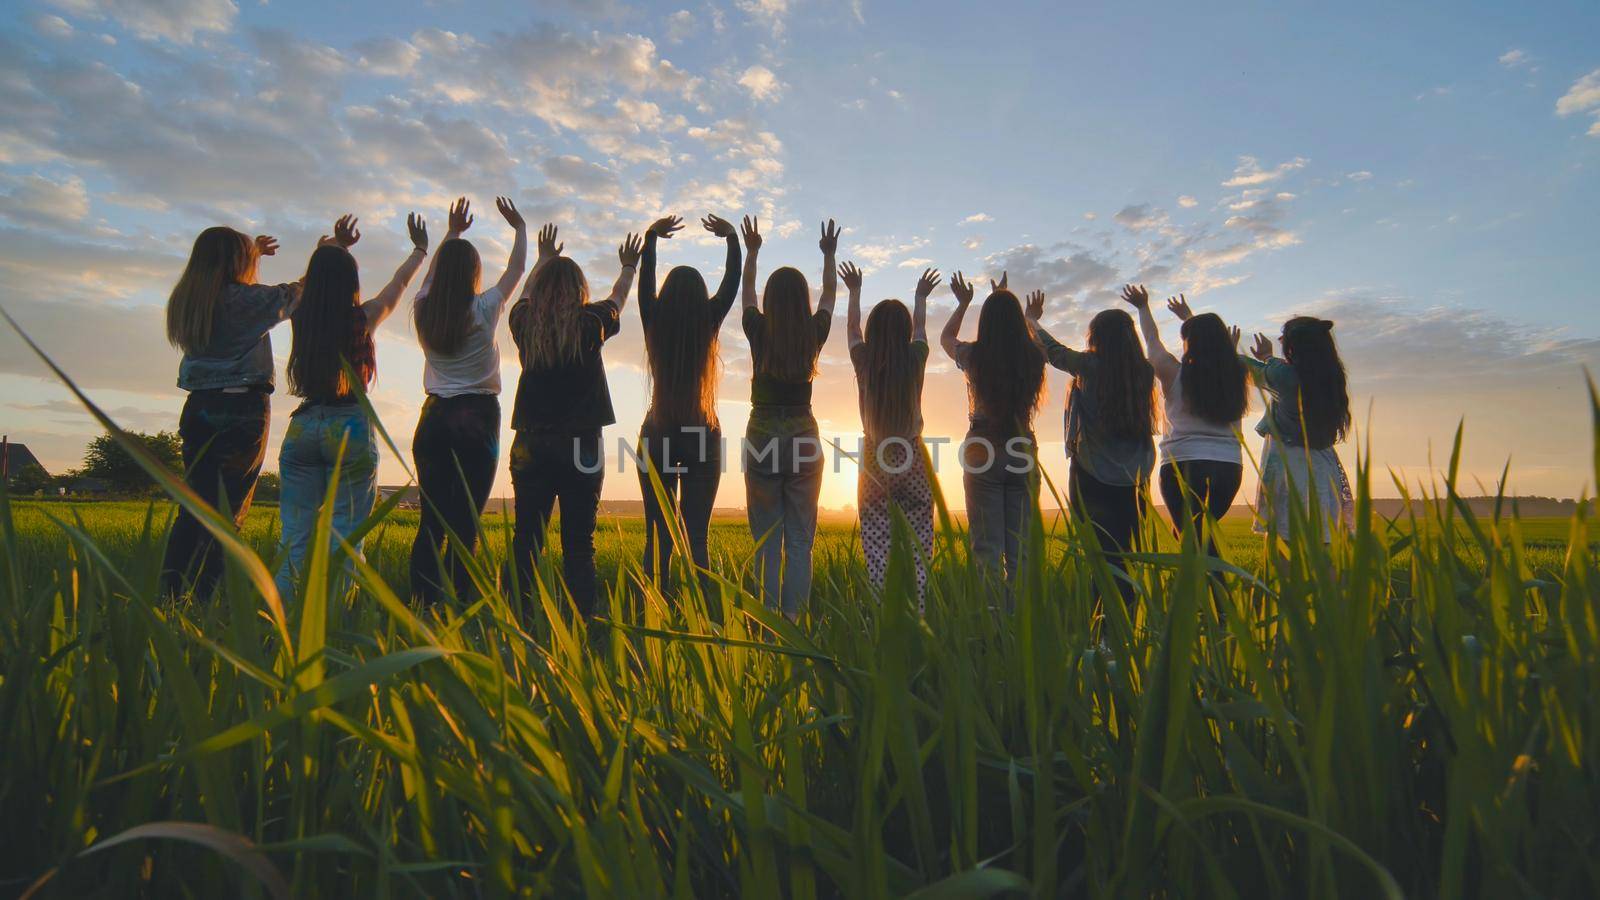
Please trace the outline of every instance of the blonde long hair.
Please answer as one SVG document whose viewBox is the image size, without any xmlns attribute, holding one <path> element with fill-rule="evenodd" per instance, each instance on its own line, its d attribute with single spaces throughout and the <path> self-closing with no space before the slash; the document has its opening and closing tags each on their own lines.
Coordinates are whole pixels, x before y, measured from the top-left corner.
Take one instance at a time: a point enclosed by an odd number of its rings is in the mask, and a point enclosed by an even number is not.
<svg viewBox="0 0 1600 900">
<path fill-rule="evenodd" d="M 453 238 L 443 242 L 438 249 L 433 278 L 427 293 L 416 298 L 413 311 L 414 321 L 419 339 L 426 351 L 447 355 L 455 354 L 460 350 L 472 325 L 471 306 L 479 288 L 481 273 L 480 257 L 475 247 L 465 239 Z"/>
<path fill-rule="evenodd" d="M 196 238 L 184 271 L 169 295 L 166 313 L 166 333 L 171 344 L 187 353 L 197 353 L 204 349 L 211 339 L 216 308 L 227 285 L 254 283 L 259 252 L 255 240 L 231 227 L 215 226 L 204 230 Z"/>
<path fill-rule="evenodd" d="M 547 262 L 533 278 L 528 291 L 529 307 L 524 326 L 525 367 L 537 369 L 553 368 L 579 360 L 583 350 L 579 316 L 590 295 L 588 283 L 580 266 L 570 258 L 562 256 Z"/>
</svg>

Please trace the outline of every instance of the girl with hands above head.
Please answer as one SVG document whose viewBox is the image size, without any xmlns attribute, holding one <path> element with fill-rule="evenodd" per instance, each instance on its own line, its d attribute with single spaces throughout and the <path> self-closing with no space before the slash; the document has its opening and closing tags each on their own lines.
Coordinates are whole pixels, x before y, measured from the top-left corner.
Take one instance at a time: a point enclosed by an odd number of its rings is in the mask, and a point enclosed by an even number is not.
<svg viewBox="0 0 1600 900">
<path fill-rule="evenodd" d="M 577 611 L 586 617 L 596 612 L 598 595 L 594 556 L 594 533 L 604 476 L 603 427 L 616 422 L 601 352 L 605 342 L 619 332 L 621 318 L 644 245 L 640 236 L 628 234 L 618 249 L 619 272 L 608 297 L 591 303 L 588 280 L 575 260 L 562 256 L 554 225 L 548 225 L 539 233 L 537 261 L 521 297 L 510 311 L 510 326 L 522 366 L 511 424 L 514 434 L 510 466 L 516 513 L 511 555 L 517 595 L 525 595 L 535 584 L 534 571 L 555 504 L 559 500 L 563 577 Z"/>
<path fill-rule="evenodd" d="M 809 597 L 818 503 L 824 470 L 822 442 L 811 406 L 812 382 L 817 372 L 817 361 L 830 330 L 838 276 L 835 260 L 839 229 L 832 219 L 822 225 L 819 244 L 823 257 L 822 291 L 814 312 L 806 276 L 793 267 L 778 268 L 769 277 L 758 304 L 756 284 L 761 237 L 757 220 L 747 216 L 742 224 L 747 253 L 743 271 L 743 328 L 752 352 L 751 412 L 746 437 L 744 460 L 748 515 L 765 602 L 795 620 Z"/>
<path fill-rule="evenodd" d="M 462 560 L 476 549 L 480 518 L 494 480 L 498 459 L 500 424 L 500 358 L 494 331 L 526 267 L 527 235 L 525 221 L 509 198 L 497 197 L 496 209 L 513 231 L 512 248 L 502 273 L 487 290 L 481 289 L 481 261 L 475 246 L 461 236 L 475 223 L 467 198 L 460 198 L 449 208 L 448 231 L 417 293 L 412 314 L 425 359 L 423 381 L 427 395 L 413 438 L 412 449 L 422 506 L 421 522 L 410 553 L 411 596 L 429 605 L 451 595 L 465 602 L 475 598 L 475 591 Z"/>
<path fill-rule="evenodd" d="M 1218 555 L 1215 537 L 1207 531 L 1229 510 L 1240 486 L 1243 468 L 1239 423 L 1247 408 L 1246 371 L 1237 358 L 1238 328 L 1230 330 L 1216 313 L 1194 314 L 1183 294 L 1167 299 L 1166 306 L 1181 322 L 1182 358 L 1174 356 L 1164 345 L 1144 286 L 1126 286 L 1121 297 L 1136 309 L 1148 356 L 1164 395 L 1166 427 L 1160 446 L 1159 487 L 1176 534 L 1204 541 L 1209 554 Z"/>
<path fill-rule="evenodd" d="M 933 551 L 932 469 L 922 438 L 921 397 L 929 351 L 926 332 L 927 298 L 941 281 L 937 269 L 926 269 L 915 285 L 912 312 L 898 299 L 886 299 L 874 305 L 863 332 L 861 321 L 862 272 L 848 261 L 839 266 L 839 275 L 848 290 L 847 337 L 851 359 L 858 381 L 858 396 L 864 436 L 858 481 L 858 503 L 862 546 L 871 582 L 882 587 L 892 546 L 891 525 L 895 508 L 907 518 L 921 548 L 914 561 L 920 605 L 926 582 L 926 567 Z"/>
<path fill-rule="evenodd" d="M 969 401 L 969 429 L 962 446 L 963 479 L 973 559 L 990 570 L 1003 573 L 1007 585 L 1015 585 L 1032 516 L 1037 514 L 1038 476 L 1033 422 L 1044 387 L 1044 354 L 1036 344 L 1021 302 L 1009 289 L 1006 275 L 991 283 L 991 292 L 982 304 L 976 340 L 968 342 L 959 339 L 960 328 L 976 293 L 974 287 L 958 270 L 949 283 L 958 304 L 941 336 L 941 345 L 966 377 Z"/>
<path fill-rule="evenodd" d="M 255 283 L 259 258 L 276 254 L 279 242 L 269 235 L 251 236 L 225 226 L 206 228 L 196 238 L 183 272 L 169 294 L 166 310 L 166 334 L 172 345 L 183 352 L 176 385 L 187 393 L 179 424 L 186 483 L 200 498 L 241 525 L 250 505 L 265 456 L 270 417 L 270 397 L 274 389 L 274 364 L 269 332 L 292 314 L 302 294 L 303 280 L 274 286 Z M 175 598 L 192 590 L 197 597 L 209 597 L 223 573 L 222 547 L 194 516 L 180 508 L 171 530 L 161 568 L 160 591 Z"/>
<path fill-rule="evenodd" d="M 406 222 L 413 249 L 381 291 L 362 301 L 357 263 L 349 250 L 361 237 L 353 217 L 341 218 L 331 239 L 313 252 L 305 274 L 302 299 L 292 315 L 293 337 L 286 370 L 291 394 L 304 399 L 291 416 L 280 450 L 281 567 L 277 574 L 278 590 L 287 596 L 302 566 L 330 480 L 337 476 L 333 492 L 331 545 L 352 532 L 369 514 L 376 500 L 378 451 L 374 426 L 361 402 L 361 394 L 377 375 L 373 331 L 392 313 L 428 251 L 428 235 L 422 218 L 413 213 Z"/>
<path fill-rule="evenodd" d="M 655 221 L 646 231 L 640 262 L 639 311 L 644 333 L 651 387 L 650 402 L 640 432 L 638 456 L 641 461 L 640 482 L 646 518 L 645 576 L 657 580 L 666 594 L 673 594 L 668 570 L 673 544 L 667 516 L 680 516 L 703 593 L 712 590 L 707 543 L 710 516 L 721 475 L 722 435 L 715 408 L 717 378 L 720 367 L 718 332 L 733 303 L 738 286 L 741 260 L 740 240 L 731 222 L 709 214 L 700 223 L 707 231 L 726 240 L 727 254 L 724 275 L 715 294 L 710 294 L 700 271 L 683 265 L 671 269 L 657 293 L 655 272 L 657 241 L 670 238 L 683 227 L 681 217 L 669 215 Z"/>
</svg>

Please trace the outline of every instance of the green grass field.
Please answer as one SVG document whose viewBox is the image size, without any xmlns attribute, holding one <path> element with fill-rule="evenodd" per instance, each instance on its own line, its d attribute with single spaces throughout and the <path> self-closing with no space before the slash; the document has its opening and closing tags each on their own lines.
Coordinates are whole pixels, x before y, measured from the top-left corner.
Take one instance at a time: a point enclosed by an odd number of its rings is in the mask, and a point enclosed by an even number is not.
<svg viewBox="0 0 1600 900">
<path fill-rule="evenodd" d="M 777 897 L 1590 897 L 1600 882 L 1600 569 L 1588 520 L 1475 520 L 1449 506 L 1418 523 L 1371 523 L 1328 547 L 1297 532 L 1267 561 L 1247 522 L 1225 522 L 1227 566 L 1211 563 L 1167 538 L 1131 564 L 1137 602 L 1116 603 L 1111 570 L 1066 522 L 1052 522 L 1012 598 L 967 563 L 958 522 L 943 525 L 923 616 L 903 552 L 880 593 L 868 586 L 849 523 L 826 523 L 819 537 L 812 610 L 795 625 L 767 613 L 745 587 L 751 541 L 741 519 L 713 524 L 713 595 L 689 587 L 674 600 L 638 580 L 642 522 L 608 518 L 599 530 L 605 613 L 588 628 L 566 622 L 558 593 L 510 597 L 495 585 L 506 522 L 494 515 L 475 570 L 484 598 L 468 607 L 422 612 L 405 603 L 404 568 L 417 514 L 380 509 L 352 585 L 342 549 L 318 553 L 294 597 L 277 598 L 267 575 L 275 538 L 274 510 L 253 510 L 217 602 L 170 604 L 153 592 L 169 504 L 19 502 L 0 510 L 0 893 L 40 896 Z"/>
</svg>

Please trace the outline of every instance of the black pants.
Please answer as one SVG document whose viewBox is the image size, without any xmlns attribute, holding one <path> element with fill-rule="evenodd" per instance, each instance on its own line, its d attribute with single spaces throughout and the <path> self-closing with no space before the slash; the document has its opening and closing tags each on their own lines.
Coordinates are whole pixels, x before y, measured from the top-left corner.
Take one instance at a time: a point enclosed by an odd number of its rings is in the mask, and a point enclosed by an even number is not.
<svg viewBox="0 0 1600 900">
<path fill-rule="evenodd" d="M 510 470 L 515 497 L 515 520 L 512 553 L 520 589 L 526 591 L 534 582 L 534 569 L 545 542 L 546 530 L 555 503 L 559 500 L 563 575 L 576 607 L 585 617 L 594 614 L 597 598 L 594 534 L 604 475 L 604 459 L 600 429 L 576 433 L 516 432 L 511 452 Z"/>
<path fill-rule="evenodd" d="M 231 508 L 236 527 L 243 525 L 264 461 L 270 417 L 270 394 L 263 389 L 240 393 L 197 391 L 189 393 L 179 423 L 186 483 L 207 503 L 225 514 Z M 178 596 L 191 589 L 200 597 L 210 596 L 224 572 L 222 547 L 197 519 L 180 507 L 168 540 L 162 565 L 160 588 L 163 595 Z"/>
<path fill-rule="evenodd" d="M 447 595 L 447 585 L 453 585 L 456 598 L 468 600 L 477 596 L 460 554 L 470 555 L 476 548 L 481 515 L 493 483 L 498 460 L 500 409 L 497 395 L 471 394 L 446 398 L 430 395 L 425 402 L 413 439 L 412 450 L 421 497 L 422 519 L 410 555 L 410 578 L 412 595 L 423 603 L 434 604 Z M 460 544 L 445 548 L 449 534 Z"/>
<path fill-rule="evenodd" d="M 1159 488 L 1173 525 L 1174 532 L 1180 536 L 1186 524 L 1192 529 L 1197 540 L 1202 535 L 1207 516 L 1219 520 L 1228 512 L 1241 485 L 1243 466 L 1239 463 L 1204 460 L 1168 462 L 1159 470 Z M 1207 552 L 1214 557 L 1219 555 L 1214 539 L 1208 537 L 1206 543 Z"/>
<path fill-rule="evenodd" d="M 706 427 L 660 428 L 647 424 L 641 429 L 638 453 L 641 460 L 647 460 L 657 471 L 668 503 L 676 507 L 665 509 L 658 502 L 648 470 L 641 469 L 639 476 L 646 520 L 644 571 L 647 578 L 655 579 L 669 597 L 674 591 L 669 578 L 673 539 L 668 524 L 668 515 L 681 516 L 692 559 L 700 574 L 702 588 L 709 594 L 712 583 L 709 575 L 708 532 L 710 519 L 721 476 L 722 438 L 720 430 Z"/>
<path fill-rule="evenodd" d="M 1126 573 L 1126 564 L 1120 555 L 1134 549 L 1144 505 L 1144 492 L 1139 485 L 1111 485 L 1096 479 L 1074 461 L 1069 471 L 1069 500 L 1075 511 L 1091 524 L 1102 551 L 1108 555 L 1108 564 Z M 1119 578 L 1116 584 L 1126 603 L 1134 600 L 1132 585 Z"/>
</svg>

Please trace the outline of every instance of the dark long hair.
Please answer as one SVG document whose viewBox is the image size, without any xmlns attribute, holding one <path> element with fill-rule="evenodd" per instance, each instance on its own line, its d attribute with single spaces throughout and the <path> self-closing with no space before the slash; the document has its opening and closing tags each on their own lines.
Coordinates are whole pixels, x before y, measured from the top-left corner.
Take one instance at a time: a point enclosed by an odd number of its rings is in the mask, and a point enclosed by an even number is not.
<svg viewBox="0 0 1600 900">
<path fill-rule="evenodd" d="M 715 410 L 716 384 L 720 366 L 718 331 L 720 323 L 712 317 L 709 293 L 702 275 L 693 267 L 679 266 L 671 269 L 658 293 L 656 309 L 645 337 L 652 393 L 646 420 L 660 426 L 719 425 Z"/>
<path fill-rule="evenodd" d="M 969 393 L 975 406 L 1002 428 L 1029 431 L 1044 388 L 1045 356 L 1031 338 L 1019 299 L 1010 290 L 1000 290 L 987 297 L 980 312 L 978 334 L 967 366 Z"/>
<path fill-rule="evenodd" d="M 241 232 L 223 225 L 204 229 L 196 238 L 183 273 L 170 293 L 166 313 L 167 336 L 172 344 L 187 353 L 197 353 L 203 350 L 211 337 L 215 313 L 226 285 L 238 283 L 248 284 L 254 281 L 259 252 L 255 240 Z"/>
<path fill-rule="evenodd" d="M 1225 323 L 1215 313 L 1204 313 L 1190 318 L 1181 325 L 1180 333 L 1184 342 L 1180 379 L 1183 401 L 1191 412 L 1207 422 L 1218 425 L 1228 425 L 1238 422 L 1248 409 L 1247 373 Z"/>
<path fill-rule="evenodd" d="M 359 274 L 355 259 L 345 248 L 324 245 L 313 253 L 307 268 L 301 302 L 292 316 L 292 342 L 287 367 L 288 386 L 293 395 L 313 399 L 336 399 L 350 396 L 354 392 L 342 364 L 346 359 L 364 386 L 370 384 L 375 374 L 375 356 L 372 338 L 360 302 Z"/>
<path fill-rule="evenodd" d="M 901 301 L 891 299 L 877 303 L 867 318 L 864 340 L 866 362 L 862 370 L 862 419 L 867 436 L 874 438 L 915 436 L 920 410 L 920 383 L 916 361 L 911 348 L 913 325 L 910 313 Z"/>
<path fill-rule="evenodd" d="M 481 264 L 477 250 L 468 240 L 453 238 L 443 242 L 438 249 L 432 281 L 427 292 L 416 299 L 413 314 L 419 340 L 427 351 L 448 355 L 459 352 L 473 323 L 471 307 L 479 288 Z"/>
<path fill-rule="evenodd" d="M 809 288 L 806 278 L 799 270 L 786 266 L 771 272 L 762 296 L 765 331 L 765 351 L 762 359 L 756 363 L 759 373 L 787 382 L 809 382 L 815 375 L 818 352 L 816 334 L 810 322 L 812 313 Z"/>
<path fill-rule="evenodd" d="M 1093 376 L 1086 381 L 1081 376 L 1075 381 L 1084 393 L 1092 396 L 1100 427 L 1111 437 L 1131 440 L 1150 436 L 1156 429 L 1156 405 L 1154 401 L 1155 372 L 1145 355 L 1130 315 L 1121 309 L 1108 309 L 1091 318 L 1088 330 L 1086 350 L 1097 358 Z"/>
<path fill-rule="evenodd" d="M 1351 425 L 1351 420 L 1346 371 L 1331 333 L 1333 321 L 1303 316 L 1291 318 L 1283 328 L 1282 343 L 1286 361 L 1294 367 L 1300 384 L 1300 409 L 1307 445 L 1313 448 L 1326 448 L 1343 440 Z"/>
</svg>

